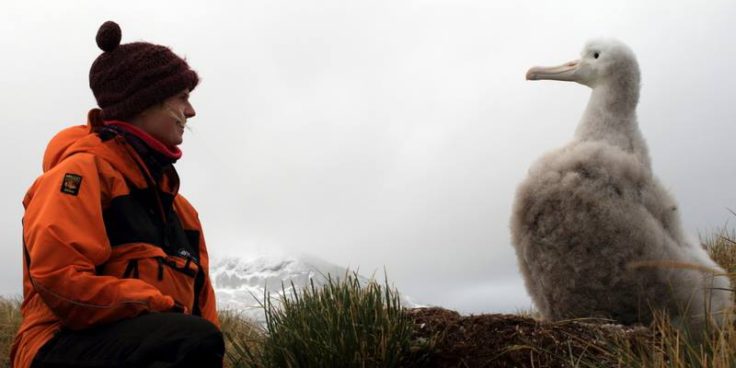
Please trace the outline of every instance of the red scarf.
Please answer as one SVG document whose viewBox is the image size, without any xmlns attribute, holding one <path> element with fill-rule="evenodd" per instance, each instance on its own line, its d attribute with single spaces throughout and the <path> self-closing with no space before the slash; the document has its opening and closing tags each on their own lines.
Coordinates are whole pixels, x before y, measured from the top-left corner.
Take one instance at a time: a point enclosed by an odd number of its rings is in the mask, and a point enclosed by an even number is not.
<svg viewBox="0 0 736 368">
<path fill-rule="evenodd" d="M 183 152 L 177 147 L 168 147 L 152 136 L 134 125 L 126 122 L 115 120 L 105 121 L 105 125 L 115 126 L 123 129 L 142 140 L 151 148 L 162 155 L 175 161 L 181 158 Z"/>
</svg>

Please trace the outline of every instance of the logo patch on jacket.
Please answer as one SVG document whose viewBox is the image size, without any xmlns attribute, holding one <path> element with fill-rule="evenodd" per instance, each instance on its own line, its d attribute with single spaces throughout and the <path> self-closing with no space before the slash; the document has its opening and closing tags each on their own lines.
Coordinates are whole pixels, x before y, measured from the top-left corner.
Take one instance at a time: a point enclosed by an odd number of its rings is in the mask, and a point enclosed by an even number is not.
<svg viewBox="0 0 736 368">
<path fill-rule="evenodd" d="M 61 188 L 61 192 L 72 195 L 77 195 L 81 187 L 82 177 L 79 175 L 67 173 L 64 177 Z"/>
</svg>

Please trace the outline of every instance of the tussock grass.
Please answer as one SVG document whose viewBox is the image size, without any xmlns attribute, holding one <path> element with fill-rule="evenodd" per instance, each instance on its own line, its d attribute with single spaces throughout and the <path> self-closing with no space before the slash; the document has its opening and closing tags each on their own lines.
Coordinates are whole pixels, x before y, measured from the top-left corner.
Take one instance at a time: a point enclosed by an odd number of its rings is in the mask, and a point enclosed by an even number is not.
<svg viewBox="0 0 736 368">
<path fill-rule="evenodd" d="M 312 283 L 301 291 L 293 287 L 291 293 L 279 297 L 277 306 L 269 295 L 265 295 L 266 332 L 263 340 L 253 349 L 252 341 L 232 342 L 242 354 L 243 360 L 233 363 L 237 367 L 421 367 L 428 357 L 432 343 L 431 339 L 419 340 L 412 339 L 414 328 L 413 321 L 402 308 L 398 292 L 386 285 L 381 285 L 373 280 L 362 286 L 357 274 L 348 273 L 343 279 L 335 279 L 328 275 L 327 283 L 319 288 Z"/>
</svg>

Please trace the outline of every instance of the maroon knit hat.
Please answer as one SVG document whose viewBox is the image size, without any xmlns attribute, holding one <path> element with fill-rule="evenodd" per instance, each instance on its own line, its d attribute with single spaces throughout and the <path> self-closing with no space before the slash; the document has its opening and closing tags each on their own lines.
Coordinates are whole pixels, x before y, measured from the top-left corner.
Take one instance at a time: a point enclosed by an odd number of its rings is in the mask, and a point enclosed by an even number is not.
<svg viewBox="0 0 736 368">
<path fill-rule="evenodd" d="M 99 107 L 102 109 L 101 118 L 105 120 L 127 120 L 149 107 L 161 102 L 185 89 L 193 90 L 199 82 L 198 75 L 189 66 L 185 60 L 177 56 L 167 47 L 144 42 L 137 42 L 120 45 L 121 37 L 121 28 L 114 22 L 108 21 L 100 26 L 96 38 L 97 45 L 104 51 L 93 63 L 90 70 L 89 83 Z"/>
</svg>

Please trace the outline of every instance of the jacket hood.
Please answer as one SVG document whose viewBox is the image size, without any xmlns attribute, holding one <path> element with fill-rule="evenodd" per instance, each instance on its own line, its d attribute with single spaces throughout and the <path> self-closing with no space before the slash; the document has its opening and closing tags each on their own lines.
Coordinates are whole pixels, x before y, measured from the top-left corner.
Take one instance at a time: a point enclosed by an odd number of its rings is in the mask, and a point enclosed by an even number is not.
<svg viewBox="0 0 736 368">
<path fill-rule="evenodd" d="M 44 174 L 59 166 L 61 162 L 73 155 L 80 153 L 92 153 L 122 173 L 140 188 L 147 186 L 146 175 L 151 175 L 149 166 L 145 173 L 139 170 L 141 164 L 148 166 L 147 162 L 136 160 L 143 160 L 135 150 L 122 135 L 103 139 L 90 121 L 87 125 L 78 125 L 66 128 L 60 131 L 49 141 L 44 155 L 42 167 Z M 147 145 L 146 140 L 142 144 Z"/>
<path fill-rule="evenodd" d="M 88 125 L 78 125 L 63 129 L 59 132 L 49 141 L 44 154 L 42 166 L 44 173 L 51 169 L 67 157 L 80 150 L 75 144 L 83 138 L 91 134 L 91 127 Z"/>
</svg>

